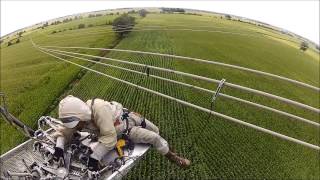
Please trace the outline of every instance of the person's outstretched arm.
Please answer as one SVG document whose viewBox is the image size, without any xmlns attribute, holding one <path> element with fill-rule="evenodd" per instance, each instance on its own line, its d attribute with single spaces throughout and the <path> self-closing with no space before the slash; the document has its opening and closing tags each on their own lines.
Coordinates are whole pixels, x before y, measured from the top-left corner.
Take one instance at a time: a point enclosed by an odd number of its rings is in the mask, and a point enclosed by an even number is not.
<svg viewBox="0 0 320 180">
<path fill-rule="evenodd" d="M 97 99 L 96 99 L 93 105 L 92 110 L 93 116 L 93 120 L 99 130 L 99 134 L 98 141 L 97 143 L 93 143 L 91 147 L 93 151 L 92 155 L 91 156 L 91 161 L 92 163 L 89 162 L 89 169 L 91 164 L 93 165 L 92 170 L 97 170 L 96 163 L 102 159 L 106 153 L 107 153 L 115 147 L 117 140 L 117 136 L 115 128 L 113 123 L 111 107 L 106 104 L 103 100 Z M 87 103 L 87 104 L 91 104 L 90 99 Z"/>
</svg>

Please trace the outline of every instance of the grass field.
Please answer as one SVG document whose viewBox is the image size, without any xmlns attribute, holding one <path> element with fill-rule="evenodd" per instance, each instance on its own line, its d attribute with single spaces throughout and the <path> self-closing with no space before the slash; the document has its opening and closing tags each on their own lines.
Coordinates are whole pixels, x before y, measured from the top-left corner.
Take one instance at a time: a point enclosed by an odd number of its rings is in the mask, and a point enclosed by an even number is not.
<svg viewBox="0 0 320 180">
<path fill-rule="evenodd" d="M 67 93 L 72 94 L 84 99 L 99 97 L 120 102 L 130 109 L 142 113 L 160 127 L 162 136 L 181 154 L 192 160 L 192 168 L 184 170 L 178 168 L 152 150 L 128 175 L 126 179 L 263 179 L 319 179 L 319 153 L 301 146 L 275 138 L 213 116 L 208 119 L 206 114 L 160 97 L 152 95 L 88 71 Z M 289 38 L 277 32 L 245 23 L 206 16 L 200 16 L 172 14 L 150 14 L 145 18 L 139 19 L 136 27 L 143 27 L 149 25 L 181 25 L 196 29 L 216 30 L 255 35 L 251 36 L 213 32 L 168 31 L 160 30 L 132 32 L 114 48 L 159 52 L 202 58 L 251 68 L 289 77 L 319 87 L 319 55 L 311 49 L 304 53 L 299 50 L 299 44 L 275 38 Z M 31 47 L 30 42 L 26 41 L 1 51 L 8 69 L 7 84 L 2 81 L 2 89 L 10 95 L 11 103 L 16 105 L 11 107 L 20 118 L 28 122 L 45 112 L 43 105 L 53 103 L 77 73 L 79 69 L 56 60 L 39 52 Z M 170 68 L 217 79 L 225 78 L 229 82 L 265 91 L 319 108 L 319 93 L 278 80 L 219 66 L 201 64 L 189 61 L 148 55 L 138 55 L 129 53 L 109 52 L 106 56 L 162 67 Z M 276 114 L 222 98 L 217 98 L 216 111 L 311 143 L 319 145 L 319 129 Z M 141 85 L 172 96 L 209 108 L 211 95 L 162 81 L 94 64 L 92 68 L 137 84 L 142 77 Z M 34 41 L 41 45 L 49 45 L 99 47 L 106 47 L 114 41 L 113 33 L 101 33 L 102 26 L 97 27 L 62 32 L 55 35 L 43 36 L 33 35 Z M 41 74 L 46 77 L 48 69 L 56 68 L 45 85 L 35 83 L 33 91 L 21 88 L 23 75 L 19 78 L 8 70 L 16 68 L 19 59 L 28 55 L 24 54 L 19 58 L 16 53 L 22 48 L 35 54 L 22 62 L 21 66 L 28 73 L 27 67 L 38 57 L 45 60 L 38 63 L 35 75 L 29 77 L 31 84 Z M 224 88 L 221 92 L 273 107 L 319 122 L 319 115 L 272 100 L 229 88 Z M 152 74 L 189 83 L 214 90 L 216 85 L 158 71 L 151 71 Z M 102 60 L 100 61 L 133 69 L 142 70 L 142 68 Z M 9 137 L 17 133 L 1 133 L 1 142 Z M 17 143 L 16 139 L 4 145 L 7 149 Z M 101 52 L 91 50 L 86 53 L 97 54 Z M 48 34 L 54 29 L 48 29 L 42 34 Z M 57 114 L 55 109 L 50 115 Z M 33 114 L 25 109 L 32 109 Z M 27 97 L 32 98 L 29 103 Z M 25 95 L 20 98 L 20 93 Z M 16 101 L 15 95 L 19 95 Z M 87 34 L 90 38 L 82 35 Z M 48 97 L 44 98 L 40 94 Z"/>
<path fill-rule="evenodd" d="M 92 36 L 56 36 L 51 35 L 52 31 L 57 31 L 69 28 L 77 28 L 77 25 L 82 23 L 87 24 L 104 25 L 106 21 L 114 19 L 116 16 L 104 16 L 95 18 L 85 18 L 41 29 L 35 30 L 31 32 L 26 32 L 21 39 L 20 43 L 7 47 L 5 42 L 1 46 L 1 91 L 5 92 L 8 98 L 8 104 L 10 112 L 21 119 L 29 125 L 35 127 L 37 119 L 48 111 L 52 105 L 57 103 L 57 99 L 64 91 L 70 87 L 69 83 L 78 78 L 80 69 L 58 61 L 42 53 L 33 47 L 30 38 L 39 43 L 49 42 L 55 45 L 72 45 L 87 46 L 110 47 L 116 42 L 115 33 L 104 33 Z M 5 152 L 25 140 L 22 134 L 11 127 L 6 123 L 0 120 L 1 126 L 1 153 Z M 102 28 L 101 26 L 95 26 L 90 28 L 69 30 L 58 33 L 56 35 L 79 31 L 88 33 Z M 110 26 L 104 27 L 111 30 Z"/>
</svg>

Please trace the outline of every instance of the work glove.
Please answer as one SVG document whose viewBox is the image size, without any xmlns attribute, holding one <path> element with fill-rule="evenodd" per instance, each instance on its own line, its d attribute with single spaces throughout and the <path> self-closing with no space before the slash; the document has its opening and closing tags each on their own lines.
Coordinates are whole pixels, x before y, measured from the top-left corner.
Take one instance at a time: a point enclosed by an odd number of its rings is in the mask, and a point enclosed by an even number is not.
<svg viewBox="0 0 320 180">
<path fill-rule="evenodd" d="M 70 144 L 72 144 L 79 145 L 80 143 L 81 134 L 79 132 L 75 132 L 74 134 L 73 132 L 72 138 Z"/>
<path fill-rule="evenodd" d="M 91 138 L 91 142 L 97 142 L 98 140 L 98 135 L 93 133 L 91 133 L 89 137 L 90 140 Z"/>
<path fill-rule="evenodd" d="M 64 154 L 64 152 L 62 148 L 57 147 L 53 148 L 55 149 L 53 156 L 53 160 L 58 161 L 61 159 L 59 158 L 63 158 Z"/>
<path fill-rule="evenodd" d="M 89 170 L 92 171 L 98 171 L 99 169 L 99 161 L 95 159 L 90 157 L 89 159 L 88 166 Z"/>
</svg>

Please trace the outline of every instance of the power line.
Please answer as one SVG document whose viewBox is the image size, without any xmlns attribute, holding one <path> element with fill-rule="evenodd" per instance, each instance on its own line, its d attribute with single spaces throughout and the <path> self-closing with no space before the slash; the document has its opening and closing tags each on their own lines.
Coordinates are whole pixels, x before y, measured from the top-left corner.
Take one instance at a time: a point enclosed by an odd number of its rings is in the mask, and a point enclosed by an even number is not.
<svg viewBox="0 0 320 180">
<path fill-rule="evenodd" d="M 274 99 L 299 107 L 318 113 L 320 113 L 320 110 L 311 106 L 295 101 L 285 98 L 275 95 L 262 91 L 246 87 L 231 83 L 226 82 L 225 85 L 234 88 L 250 92 L 267 97 Z M 210 82 L 219 83 L 220 81 L 218 80 L 202 76 L 192 74 L 165 68 L 163 68 L 152 66 L 147 66 L 151 69 L 153 69 L 181 75 L 189 77 L 206 81 Z M 133 62 L 125 61 L 117 59 L 104 57 L 97 56 L 84 54 L 72 52 L 56 50 L 52 50 L 54 51 L 63 52 L 69 54 L 79 55 L 83 56 L 96 58 L 109 60 L 112 61 L 124 63 L 143 67 L 147 65 Z"/>
<path fill-rule="evenodd" d="M 250 72 L 267 76 L 279 79 L 309 88 L 320 92 L 320 88 L 292 79 L 266 72 L 248 68 L 240 66 L 229 64 L 208 60 L 184 56 L 167 54 L 151 52 L 139 51 L 131 50 L 119 49 L 101 48 L 97 48 L 77 47 L 71 47 L 51 46 L 41 46 L 43 47 L 64 48 L 69 49 L 67 48 L 74 49 L 82 49 L 101 50 L 115 51 L 122 52 L 129 52 L 133 53 L 144 54 L 162 56 L 189 60 L 210 64 L 218 65 L 241 70 Z"/>
<path fill-rule="evenodd" d="M 68 60 L 59 57 L 38 48 L 38 50 L 48 55 L 56 58 L 69 63 L 85 69 L 107 77 L 111 79 L 119 81 L 128 85 L 133 86 L 140 89 L 157 95 L 177 102 L 190 107 L 209 113 L 211 113 L 214 115 L 233 122 L 249 127 L 258 131 L 263 132 L 282 139 L 293 142 L 318 151 L 320 150 L 320 147 L 291 137 L 275 132 L 255 125 L 248 123 L 232 117 L 216 112 L 210 110 L 193 104 L 173 97 L 169 96 L 153 90 L 140 86 L 137 85 L 127 81 L 114 77 L 98 71 L 92 69 L 78 64 Z"/>
<path fill-rule="evenodd" d="M 221 93 L 219 93 L 220 96 L 229 99 L 234 100 L 251 105 L 256 107 L 274 112 L 300 121 L 318 127 L 320 126 L 319 123 L 300 117 L 286 112 L 282 111 L 266 106 L 252 102 L 228 95 Z M 39 48 L 53 53 L 59 54 L 65 56 L 71 57 L 90 62 L 105 66 L 111 67 L 131 72 L 136 73 L 141 75 L 145 75 L 145 73 L 117 66 L 88 59 L 70 55 L 62 53 L 56 52 L 53 50 L 48 49 L 44 48 Z M 215 91 L 213 91 L 203 88 L 189 84 L 169 79 L 161 77 L 154 75 L 148 75 L 151 77 L 169 82 L 181 85 L 209 93 L 211 94 L 215 94 Z M 139 86 L 139 83 L 135 83 L 138 84 Z"/>
</svg>

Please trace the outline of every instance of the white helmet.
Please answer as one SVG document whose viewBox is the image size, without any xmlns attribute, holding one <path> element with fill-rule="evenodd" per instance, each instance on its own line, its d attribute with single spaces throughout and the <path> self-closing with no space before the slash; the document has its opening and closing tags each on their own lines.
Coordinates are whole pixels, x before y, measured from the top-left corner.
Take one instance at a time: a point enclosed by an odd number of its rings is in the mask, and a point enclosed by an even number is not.
<svg viewBox="0 0 320 180">
<path fill-rule="evenodd" d="M 91 111 L 87 104 L 80 99 L 71 95 L 68 95 L 68 96 L 61 100 L 59 104 L 59 118 L 65 127 L 70 128 L 74 128 L 79 122 L 80 121 L 87 121 L 91 120 Z"/>
</svg>

